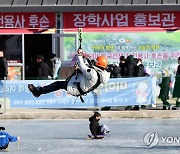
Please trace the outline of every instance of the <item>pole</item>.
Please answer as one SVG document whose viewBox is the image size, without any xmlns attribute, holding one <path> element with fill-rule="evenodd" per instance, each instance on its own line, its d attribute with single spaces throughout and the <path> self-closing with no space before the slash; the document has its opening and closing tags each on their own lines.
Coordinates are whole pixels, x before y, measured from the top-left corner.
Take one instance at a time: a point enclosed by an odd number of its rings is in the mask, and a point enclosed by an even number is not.
<svg viewBox="0 0 180 154">
<path fill-rule="evenodd" d="M 6 77 L 4 77 L 3 91 L 4 95 L 4 113 L 6 113 Z"/>
<path fill-rule="evenodd" d="M 18 141 L 16 142 L 18 142 L 17 145 L 18 151 L 20 148 L 20 136 L 17 137 Z"/>
</svg>

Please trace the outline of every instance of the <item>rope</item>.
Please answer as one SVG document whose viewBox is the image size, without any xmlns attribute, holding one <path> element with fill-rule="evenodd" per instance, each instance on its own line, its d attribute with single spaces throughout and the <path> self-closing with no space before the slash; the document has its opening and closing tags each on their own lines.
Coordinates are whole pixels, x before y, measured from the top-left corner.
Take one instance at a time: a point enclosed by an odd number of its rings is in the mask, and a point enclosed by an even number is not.
<svg viewBox="0 0 180 154">
<path fill-rule="evenodd" d="M 79 40 L 79 49 L 82 49 L 81 45 L 82 41 L 82 35 L 81 37 L 82 31 L 82 29 L 80 28 L 78 28 L 78 32 Z"/>
</svg>

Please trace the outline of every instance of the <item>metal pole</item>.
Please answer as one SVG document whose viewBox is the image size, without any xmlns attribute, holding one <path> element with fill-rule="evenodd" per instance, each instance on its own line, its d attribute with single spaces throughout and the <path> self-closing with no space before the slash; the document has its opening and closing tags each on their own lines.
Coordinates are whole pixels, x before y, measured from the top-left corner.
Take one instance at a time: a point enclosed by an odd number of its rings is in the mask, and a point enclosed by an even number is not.
<svg viewBox="0 0 180 154">
<path fill-rule="evenodd" d="M 18 136 L 17 139 L 18 139 L 17 144 L 17 148 L 19 151 L 20 147 L 20 136 Z"/>
<path fill-rule="evenodd" d="M 4 77 L 3 91 L 4 95 L 4 113 L 6 113 L 6 77 Z"/>
</svg>

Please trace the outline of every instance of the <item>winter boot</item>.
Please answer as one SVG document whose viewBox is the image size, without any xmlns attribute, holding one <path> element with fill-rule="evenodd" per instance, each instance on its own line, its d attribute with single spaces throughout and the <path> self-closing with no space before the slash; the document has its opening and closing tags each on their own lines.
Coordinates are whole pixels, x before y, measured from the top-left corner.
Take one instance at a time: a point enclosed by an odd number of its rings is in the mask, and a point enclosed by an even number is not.
<svg viewBox="0 0 180 154">
<path fill-rule="evenodd" d="M 28 88 L 32 93 L 34 96 L 38 98 L 41 94 L 39 90 L 39 87 L 36 87 L 32 84 L 28 84 Z"/>
</svg>

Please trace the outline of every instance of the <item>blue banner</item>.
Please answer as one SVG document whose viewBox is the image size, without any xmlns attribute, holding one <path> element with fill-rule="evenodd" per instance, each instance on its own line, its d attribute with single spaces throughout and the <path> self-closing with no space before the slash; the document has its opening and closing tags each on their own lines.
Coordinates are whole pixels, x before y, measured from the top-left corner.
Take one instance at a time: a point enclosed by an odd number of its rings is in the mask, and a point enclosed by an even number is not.
<svg viewBox="0 0 180 154">
<path fill-rule="evenodd" d="M 156 91 L 155 93 L 156 85 L 156 77 L 138 77 L 136 78 L 118 78 L 110 79 L 108 83 L 97 89 L 89 93 L 85 96 L 82 96 L 86 103 L 82 103 L 80 99 L 70 95 L 64 90 L 61 89 L 57 91 L 44 95 L 42 95 L 38 98 L 34 97 L 29 91 L 27 87 L 28 83 L 32 83 L 36 86 L 45 86 L 55 81 L 52 80 L 33 80 L 11 81 L 6 81 L 6 98 L 7 106 L 11 108 L 66 108 L 87 107 L 91 107 L 98 106 L 96 107 L 113 106 L 118 106 L 137 105 L 141 105 L 156 104 Z M 3 89 L 1 85 L 0 92 L 3 93 Z"/>
</svg>

